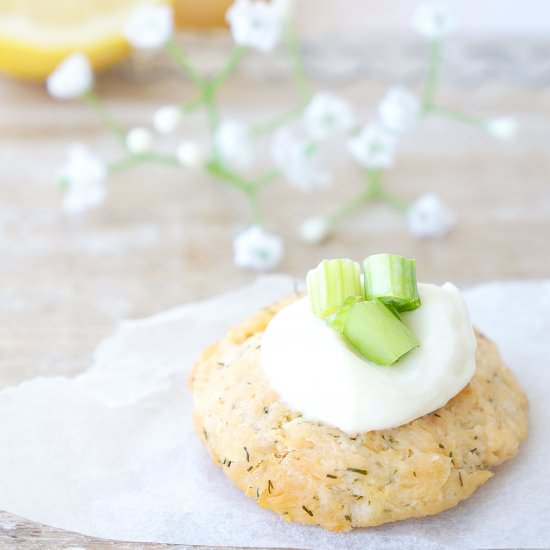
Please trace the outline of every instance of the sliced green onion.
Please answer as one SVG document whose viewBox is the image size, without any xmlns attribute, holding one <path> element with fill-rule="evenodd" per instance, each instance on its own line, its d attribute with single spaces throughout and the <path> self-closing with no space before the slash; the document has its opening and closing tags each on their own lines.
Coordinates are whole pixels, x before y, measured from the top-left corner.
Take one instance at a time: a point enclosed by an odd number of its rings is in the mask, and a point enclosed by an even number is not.
<svg viewBox="0 0 550 550">
<path fill-rule="evenodd" d="M 313 311 L 318 316 L 323 318 L 334 313 L 345 301 L 349 297 L 358 296 L 364 299 L 364 292 L 361 281 L 359 264 L 349 259 L 334 259 L 330 260 L 324 260 L 314 269 L 309 271 L 307 275 L 307 288 Z"/>
<path fill-rule="evenodd" d="M 346 319 L 350 309 L 353 305 L 364 300 L 364 297 L 355 296 L 351 296 L 346 298 L 343 304 L 332 314 L 327 316 L 325 320 L 330 327 L 335 330 L 341 334 L 343 334 Z"/>
<path fill-rule="evenodd" d="M 379 365 L 386 366 L 392 365 L 411 350 L 419 346 L 419 343 L 408 327 L 401 321 L 381 302 L 377 300 L 369 300 L 354 303 L 343 307 L 340 313 L 339 325 L 343 327 L 342 334 L 344 338 L 354 350 L 367 359 Z"/>
<path fill-rule="evenodd" d="M 377 299 L 394 308 L 399 312 L 417 309 L 421 303 L 418 293 L 416 278 L 416 260 L 392 254 L 378 254 L 367 257 L 363 262 L 365 294 L 368 300 Z"/>
</svg>

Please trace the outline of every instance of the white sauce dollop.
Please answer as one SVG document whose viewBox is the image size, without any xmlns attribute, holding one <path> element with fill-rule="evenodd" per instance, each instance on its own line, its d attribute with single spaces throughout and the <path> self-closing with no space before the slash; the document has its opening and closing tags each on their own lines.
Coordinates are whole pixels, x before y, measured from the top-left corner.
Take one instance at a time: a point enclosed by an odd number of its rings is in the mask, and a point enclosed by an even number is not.
<svg viewBox="0 0 550 550">
<path fill-rule="evenodd" d="M 466 386 L 474 374 L 476 341 L 466 306 L 457 288 L 448 282 L 442 286 L 418 284 L 422 305 L 416 310 L 402 315 L 403 322 L 407 324 L 420 342 L 420 347 L 412 351 L 391 367 L 379 366 L 359 356 L 348 347 L 340 335 L 313 314 L 308 296 L 287 306 L 271 320 L 262 338 L 261 365 L 270 385 L 290 407 L 301 412 L 305 418 L 335 426 L 349 433 L 363 432 L 400 426 L 441 407 Z"/>
</svg>

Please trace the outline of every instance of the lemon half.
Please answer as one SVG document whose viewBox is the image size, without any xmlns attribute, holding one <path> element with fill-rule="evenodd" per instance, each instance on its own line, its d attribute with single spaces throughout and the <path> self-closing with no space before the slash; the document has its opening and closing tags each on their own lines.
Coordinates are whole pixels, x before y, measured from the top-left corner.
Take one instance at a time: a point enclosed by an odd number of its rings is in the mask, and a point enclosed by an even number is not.
<svg viewBox="0 0 550 550">
<path fill-rule="evenodd" d="M 130 13 L 137 5 L 142 4 L 144 0 L 0 0 L 0 70 L 16 77 L 38 80 L 44 80 L 60 62 L 69 54 L 78 51 L 86 54 L 96 70 L 110 66 L 126 56 L 129 52 L 129 47 L 122 35 L 123 26 Z M 158 3 L 167 3 L 163 0 L 157 0 Z"/>
</svg>

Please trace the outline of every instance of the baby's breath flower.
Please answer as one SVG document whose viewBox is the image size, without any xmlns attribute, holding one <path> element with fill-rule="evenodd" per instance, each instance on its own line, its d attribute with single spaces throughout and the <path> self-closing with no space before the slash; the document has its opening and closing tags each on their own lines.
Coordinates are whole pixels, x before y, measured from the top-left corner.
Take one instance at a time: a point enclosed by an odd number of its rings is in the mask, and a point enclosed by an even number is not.
<svg viewBox="0 0 550 550">
<path fill-rule="evenodd" d="M 318 157 L 309 141 L 297 131 L 286 128 L 281 128 L 275 134 L 272 145 L 272 156 L 274 161 L 283 174 L 288 183 L 302 191 L 310 191 L 330 185 L 331 181 L 331 175 L 320 166 Z"/>
<path fill-rule="evenodd" d="M 303 241 L 310 244 L 319 244 L 330 234 L 330 225 L 326 219 L 322 217 L 314 217 L 305 220 L 300 227 L 300 236 Z"/>
<path fill-rule="evenodd" d="M 349 140 L 348 145 L 350 151 L 352 155 L 358 163 L 366 167 L 374 170 L 388 168 L 393 164 L 397 143 L 396 136 L 382 125 L 375 122 L 367 125 L 355 136 Z"/>
<path fill-rule="evenodd" d="M 172 35 L 173 31 L 173 14 L 172 7 L 168 5 L 148 4 L 143 4 L 135 8 L 136 9 L 130 14 L 123 31 L 124 35 L 132 47 L 139 49 L 154 49 L 162 47 L 169 39 Z"/>
<path fill-rule="evenodd" d="M 426 193 L 418 198 L 409 209 L 407 215 L 409 228 L 412 234 L 420 238 L 443 238 L 455 226 L 456 219 L 453 213 L 445 206 L 437 195 L 433 193 Z"/>
<path fill-rule="evenodd" d="M 58 99 L 66 99 L 75 98 L 81 96 L 87 92 L 92 88 L 94 79 L 92 69 L 88 58 L 83 53 L 75 53 L 70 55 L 62 61 L 50 75 L 47 80 L 47 88 L 50 95 Z"/>
<path fill-rule="evenodd" d="M 455 27 L 455 22 L 447 4 L 441 1 L 426 1 L 418 5 L 413 18 L 413 26 L 418 33 L 427 38 L 434 40 L 440 39 L 452 32 Z"/>
<path fill-rule="evenodd" d="M 147 128 L 137 127 L 129 130 L 126 136 L 126 145 L 129 151 L 133 154 L 141 154 L 150 151 L 152 146 L 152 137 L 151 133 Z"/>
<path fill-rule="evenodd" d="M 312 99 L 306 108 L 304 114 L 304 122 L 306 130 L 311 138 L 317 140 L 322 140 L 332 136 L 344 134 L 350 130 L 354 125 L 355 119 L 351 108 L 348 102 L 339 97 L 329 93 L 317 93 Z"/>
<path fill-rule="evenodd" d="M 214 144 L 217 152 L 221 158 L 222 162 L 235 169 L 244 169 L 248 168 L 253 164 L 255 155 L 254 143 L 248 128 L 244 125 L 233 120 L 227 120 L 222 122 L 218 128 L 214 137 Z"/>
<path fill-rule="evenodd" d="M 233 38 L 236 44 L 257 49 L 263 52 L 267 52 L 273 50 L 279 42 L 282 32 L 282 22 L 280 16 L 280 10 L 271 3 L 265 2 L 262 0 L 235 0 L 231 7 L 227 11 L 226 18 L 230 26 Z"/>
<path fill-rule="evenodd" d="M 67 160 L 62 168 L 60 176 L 61 181 L 66 188 L 63 203 L 63 208 L 66 213 L 77 214 L 97 206 L 103 202 L 107 193 L 105 182 L 107 171 L 106 165 L 86 147 L 80 144 L 69 147 Z"/>
<path fill-rule="evenodd" d="M 378 108 L 380 119 L 384 126 L 393 131 L 399 133 L 409 130 L 414 127 L 418 120 L 420 112 L 420 103 L 419 99 L 405 88 L 397 86 L 390 89 L 383 98 Z"/>
<path fill-rule="evenodd" d="M 179 162 L 182 166 L 189 168 L 195 167 L 202 163 L 202 155 L 200 150 L 198 146 L 193 142 L 188 140 L 183 140 L 178 146 L 176 151 L 176 155 Z"/>
<path fill-rule="evenodd" d="M 270 271 L 277 267 L 283 255 L 284 249 L 282 240 L 279 236 L 272 234 L 266 232 L 261 226 L 253 225 L 237 235 L 233 241 L 234 257 L 234 263 L 239 267 L 265 272 Z"/>
<path fill-rule="evenodd" d="M 181 109 L 176 105 L 165 105 L 156 110 L 153 116 L 153 126 L 158 133 L 165 134 L 173 132 L 177 127 L 181 120 Z"/>
<path fill-rule="evenodd" d="M 517 133 L 517 123 L 515 119 L 510 117 L 498 117 L 488 121 L 485 126 L 488 133 L 494 137 L 501 140 L 508 141 L 514 139 Z"/>
</svg>

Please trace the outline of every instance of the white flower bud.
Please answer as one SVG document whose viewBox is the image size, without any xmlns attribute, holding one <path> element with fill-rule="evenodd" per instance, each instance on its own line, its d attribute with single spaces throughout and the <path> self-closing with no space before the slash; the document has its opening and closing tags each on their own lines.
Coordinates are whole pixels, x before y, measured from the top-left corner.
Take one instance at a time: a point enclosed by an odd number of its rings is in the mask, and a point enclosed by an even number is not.
<svg viewBox="0 0 550 550">
<path fill-rule="evenodd" d="M 133 154 L 141 154 L 150 151 L 152 146 L 152 136 L 150 131 L 145 128 L 137 127 L 132 129 L 127 133 L 126 140 L 126 145 L 129 151 Z"/>
<path fill-rule="evenodd" d="M 165 134 L 173 132 L 177 127 L 181 120 L 182 116 L 181 109 L 176 105 L 167 105 L 159 108 L 153 115 L 153 126 L 158 133 Z"/>
<path fill-rule="evenodd" d="M 198 166 L 202 161 L 202 155 L 200 150 L 198 146 L 192 141 L 184 140 L 179 144 L 177 148 L 176 153 L 177 158 L 181 165 L 190 168 Z"/>
<path fill-rule="evenodd" d="M 278 266 L 284 251 L 283 241 L 280 237 L 266 232 L 261 226 L 253 225 L 236 236 L 233 243 L 234 253 L 234 262 L 239 267 L 250 269 L 263 272 L 273 270 Z"/>
<path fill-rule="evenodd" d="M 128 19 L 124 28 L 124 34 L 130 45 L 137 49 L 154 49 L 162 47 L 172 35 L 173 29 L 173 11 L 170 5 L 142 4 L 133 11 Z"/>
<path fill-rule="evenodd" d="M 486 129 L 490 135 L 500 140 L 507 141 L 514 139 L 517 134 L 517 124 L 516 120 L 510 117 L 498 117 L 488 121 L 486 125 Z"/>
<path fill-rule="evenodd" d="M 326 219 L 322 217 L 315 217 L 307 219 L 303 222 L 300 228 L 300 236 L 303 241 L 310 244 L 319 244 L 330 234 L 330 226 Z"/>
<path fill-rule="evenodd" d="M 47 80 L 47 88 L 50 95 L 58 99 L 69 99 L 81 96 L 92 88 L 94 78 L 92 69 L 88 59 L 83 53 L 76 53 L 69 56 L 62 61 L 50 75 Z"/>
</svg>

